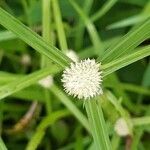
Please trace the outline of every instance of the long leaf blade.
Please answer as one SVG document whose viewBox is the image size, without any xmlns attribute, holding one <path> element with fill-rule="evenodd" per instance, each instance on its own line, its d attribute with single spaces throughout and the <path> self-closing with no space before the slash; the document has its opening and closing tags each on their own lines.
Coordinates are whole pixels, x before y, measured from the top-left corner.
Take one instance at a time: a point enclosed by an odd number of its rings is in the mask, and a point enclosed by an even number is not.
<svg viewBox="0 0 150 150">
<path fill-rule="evenodd" d="M 103 65 L 104 75 L 104 76 L 108 76 L 107 75 L 116 71 L 128 65 L 141 59 L 150 55 L 150 46 L 146 46 L 143 48 L 139 48 L 141 49 L 137 51 L 132 53 L 132 54 L 124 56 L 125 57 L 121 57 L 115 60 L 110 62 L 111 63 L 107 63 Z"/>
<path fill-rule="evenodd" d="M 71 60 L 70 58 L 69 58 L 60 51 L 55 47 L 48 43 L 44 41 L 42 37 L 41 37 L 37 34 L 31 30 L 14 17 L 1 8 L 0 9 L 0 24 L 2 25 L 9 30 L 10 30 L 21 39 L 32 47 L 40 53 L 48 57 L 53 61 L 59 65 L 63 67 L 67 66 Z"/>
<path fill-rule="evenodd" d="M 141 24 L 137 27 L 136 27 L 125 35 L 118 43 L 117 45 L 116 43 L 113 45 L 108 49 L 107 49 L 102 57 L 102 60 L 100 60 L 104 63 L 107 63 L 120 57 L 121 56 L 122 56 L 128 52 L 134 49 L 135 48 L 146 39 L 149 37 L 150 37 L 150 18 L 145 21 L 145 22 Z"/>
</svg>

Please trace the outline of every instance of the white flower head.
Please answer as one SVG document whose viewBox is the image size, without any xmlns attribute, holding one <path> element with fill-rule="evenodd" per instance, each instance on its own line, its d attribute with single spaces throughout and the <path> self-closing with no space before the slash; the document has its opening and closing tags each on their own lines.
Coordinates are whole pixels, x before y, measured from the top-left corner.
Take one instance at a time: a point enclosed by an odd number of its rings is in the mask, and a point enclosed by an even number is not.
<svg viewBox="0 0 150 150">
<path fill-rule="evenodd" d="M 75 62 L 78 62 L 79 60 L 79 58 L 75 52 L 76 51 L 71 50 L 68 50 L 66 54 L 67 56 Z"/>
<path fill-rule="evenodd" d="M 50 75 L 38 81 L 39 84 L 43 87 L 48 89 L 49 88 L 53 85 L 53 77 Z"/>
<path fill-rule="evenodd" d="M 68 94 L 78 98 L 81 99 L 89 99 L 99 94 L 103 94 L 101 86 L 102 80 L 102 75 L 101 77 L 102 71 L 100 70 L 101 64 L 102 63 L 96 63 L 95 59 L 84 59 L 86 60 L 82 60 L 79 62 L 71 63 L 70 67 L 66 68 L 63 73 L 62 78 L 63 85 L 65 90 Z"/>
<path fill-rule="evenodd" d="M 29 54 L 23 54 L 21 58 L 21 63 L 26 66 L 30 65 L 31 63 L 31 58 Z"/>
<path fill-rule="evenodd" d="M 119 136 L 126 136 L 130 134 L 130 133 L 127 123 L 124 118 L 119 118 L 116 122 L 114 128 L 114 129 Z"/>
</svg>

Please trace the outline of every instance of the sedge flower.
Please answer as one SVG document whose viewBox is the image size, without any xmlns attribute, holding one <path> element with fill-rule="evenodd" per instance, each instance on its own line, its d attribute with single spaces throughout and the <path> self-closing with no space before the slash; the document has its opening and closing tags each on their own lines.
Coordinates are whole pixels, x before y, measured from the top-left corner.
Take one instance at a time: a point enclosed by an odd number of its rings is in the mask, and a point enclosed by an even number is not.
<svg viewBox="0 0 150 150">
<path fill-rule="evenodd" d="M 116 121 L 114 128 L 114 129 L 119 136 L 126 136 L 130 134 L 128 126 L 125 120 L 126 119 L 120 118 Z"/>
<path fill-rule="evenodd" d="M 23 54 L 21 58 L 21 63 L 25 66 L 29 66 L 31 63 L 31 58 L 29 54 Z"/>
<path fill-rule="evenodd" d="M 70 50 L 68 50 L 66 54 L 69 58 L 71 58 L 74 62 L 78 62 L 79 60 L 79 58 L 75 52 L 76 51 Z"/>
<path fill-rule="evenodd" d="M 39 85 L 40 85 L 44 88 L 48 88 L 47 89 L 51 87 L 53 84 L 53 77 L 50 75 L 48 75 L 48 76 L 38 81 Z"/>
<path fill-rule="evenodd" d="M 102 71 L 100 70 L 101 64 L 102 63 L 96 63 L 95 59 L 86 59 L 79 62 L 71 63 L 70 67 L 66 68 L 63 73 L 62 78 L 63 86 L 65 90 L 68 94 L 78 98 L 81 99 L 89 99 L 94 97 L 95 96 L 103 93 L 102 90 L 101 84 L 102 82 Z"/>
</svg>

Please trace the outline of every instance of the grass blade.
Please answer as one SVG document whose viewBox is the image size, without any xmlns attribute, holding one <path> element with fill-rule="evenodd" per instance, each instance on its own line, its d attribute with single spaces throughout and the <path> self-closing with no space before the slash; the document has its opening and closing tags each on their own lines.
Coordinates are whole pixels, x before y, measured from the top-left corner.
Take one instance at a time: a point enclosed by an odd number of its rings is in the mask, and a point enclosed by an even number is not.
<svg viewBox="0 0 150 150">
<path fill-rule="evenodd" d="M 41 121 L 41 122 L 38 126 L 34 135 L 33 135 L 26 148 L 26 150 L 33 150 L 37 149 L 37 148 L 45 134 L 46 130 L 49 126 L 53 124 L 58 120 L 63 117 L 65 117 L 70 114 L 67 110 L 61 110 L 54 112 L 50 114 Z"/>
<path fill-rule="evenodd" d="M 125 35 L 119 42 L 117 42 L 118 44 L 115 43 L 115 44 L 110 47 L 110 48 L 106 50 L 103 56 L 101 61 L 104 63 L 107 63 L 120 57 L 121 56 L 125 55 L 128 52 L 134 49 L 135 48 L 146 39 L 149 37 L 150 37 L 150 18 L 145 21 L 145 22 L 141 24 L 137 27 L 136 27 Z"/>
<path fill-rule="evenodd" d="M 59 69 L 54 67 L 50 69 L 49 67 L 46 68 L 42 69 L 39 71 L 37 71 L 19 79 L 13 81 L 5 85 L 0 87 L 0 99 L 4 98 L 23 89 L 35 83 L 39 80 L 48 75 L 52 73 L 52 74 L 57 72 L 58 70 Z"/>
<path fill-rule="evenodd" d="M 117 59 L 113 61 L 112 61 L 109 63 L 103 65 L 104 75 L 105 76 L 126 66 L 141 59 L 150 55 L 150 46 L 146 46 L 142 48 L 139 48 L 141 49 L 137 51 L 132 53 L 133 54 L 127 55 L 125 56 Z"/>
<path fill-rule="evenodd" d="M 83 40 L 82 39 L 84 38 L 85 28 L 85 24 L 83 27 L 81 16 L 78 20 L 77 27 L 76 26 L 77 29 L 75 30 L 79 31 L 75 33 L 75 48 L 78 50 L 82 48 L 83 44 Z M 93 2 L 93 0 L 87 0 L 85 1 L 84 1 L 82 10 L 83 10 L 86 15 L 88 15 L 90 12 Z"/>
<path fill-rule="evenodd" d="M 1 138 L 0 136 L 0 149 L 3 150 L 7 150 L 7 149 L 2 139 Z"/>
<path fill-rule="evenodd" d="M 48 42 L 51 42 L 52 41 L 51 36 L 51 27 L 50 29 L 51 22 L 50 9 L 51 11 L 50 7 L 51 9 L 50 5 L 51 7 L 51 0 L 43 0 L 42 3 L 42 35 L 44 40 Z M 52 110 L 51 98 L 50 97 L 49 91 L 48 89 L 44 89 L 44 97 L 46 110 L 47 114 L 50 114 Z M 52 67 L 52 63 L 46 56 L 42 55 L 41 55 L 41 68 L 43 68 L 47 66 Z"/>
<path fill-rule="evenodd" d="M 117 87 L 120 87 L 120 85 L 122 89 L 128 91 L 141 94 L 145 95 L 150 96 L 150 90 L 148 88 L 141 86 L 139 86 L 134 84 L 124 83 L 119 82 L 121 83 L 117 83 L 119 84 L 115 83 L 117 84 L 110 83 L 108 80 L 108 82 L 105 80 L 104 86 L 110 88 L 115 88 L 116 86 L 117 85 Z"/>
<path fill-rule="evenodd" d="M 59 40 L 60 47 L 63 52 L 66 52 L 68 49 L 67 40 L 66 42 L 66 37 L 64 29 L 64 25 L 63 24 L 60 10 L 58 0 L 52 0 L 53 11 L 54 15 L 55 22 L 57 30 L 57 32 Z"/>
<path fill-rule="evenodd" d="M 46 41 L 50 42 L 51 40 L 50 36 L 51 30 L 50 31 L 51 17 L 50 8 L 51 4 L 50 6 L 51 0 L 43 0 L 42 3 L 42 35 L 45 40 Z"/>
<path fill-rule="evenodd" d="M 139 126 L 150 125 L 150 116 L 143 116 L 145 117 L 134 118 L 133 117 L 132 122 L 134 126 Z"/>
<path fill-rule="evenodd" d="M 88 120 L 87 119 L 71 101 L 55 84 L 51 89 L 50 89 L 53 94 L 58 97 L 61 102 L 71 111 L 69 112 L 72 112 L 77 119 L 78 119 L 88 132 L 90 132 Z"/>
<path fill-rule="evenodd" d="M 8 40 L 11 40 L 16 38 L 16 34 L 15 36 L 11 31 L 1 31 L 0 34 L 0 42 Z"/>
<path fill-rule="evenodd" d="M 133 25 L 141 22 L 145 20 L 150 16 L 148 15 L 137 15 L 130 17 L 123 20 L 119 21 L 107 26 L 106 28 L 110 30 L 111 29 L 121 28 Z"/>
<path fill-rule="evenodd" d="M 142 12 L 141 13 L 134 16 L 129 17 L 125 19 L 119 21 L 107 26 L 106 28 L 111 29 L 119 28 L 124 27 L 131 25 L 133 25 L 143 21 L 147 19 L 150 15 L 150 2 L 148 2 L 147 5 L 146 4 Z"/>
<path fill-rule="evenodd" d="M 97 55 L 101 56 L 103 52 L 103 45 L 101 39 L 100 39 L 97 31 L 95 27 L 91 21 L 82 10 L 74 0 L 69 0 L 70 3 L 77 12 L 83 21 L 86 26 L 89 33 L 89 35 L 93 44 L 95 50 L 95 54 L 99 54 Z"/>
<path fill-rule="evenodd" d="M 9 30 L 10 30 L 21 39 L 32 47 L 40 53 L 48 57 L 53 61 L 59 65 L 63 67 L 64 67 L 69 64 L 69 62 L 72 60 L 69 58 L 60 51 L 58 49 L 47 42 L 44 41 L 42 37 L 41 37 L 37 34 L 24 25 L 18 20 L 1 8 L 0 9 L 0 24 L 2 25 Z"/>
<path fill-rule="evenodd" d="M 100 10 L 94 14 L 91 18 L 92 21 L 96 21 L 96 20 L 101 18 L 103 16 L 115 5 L 118 0 L 107 0 L 107 1 L 102 7 L 101 9 L 100 7 Z"/>
<path fill-rule="evenodd" d="M 85 105 L 89 121 L 93 137 L 94 141 L 95 147 L 97 150 L 110 150 L 111 148 L 111 147 L 108 134 L 107 131 L 105 122 L 102 110 L 100 105 L 98 105 L 96 100 L 94 99 L 92 100 L 87 100 L 85 103 Z"/>
</svg>

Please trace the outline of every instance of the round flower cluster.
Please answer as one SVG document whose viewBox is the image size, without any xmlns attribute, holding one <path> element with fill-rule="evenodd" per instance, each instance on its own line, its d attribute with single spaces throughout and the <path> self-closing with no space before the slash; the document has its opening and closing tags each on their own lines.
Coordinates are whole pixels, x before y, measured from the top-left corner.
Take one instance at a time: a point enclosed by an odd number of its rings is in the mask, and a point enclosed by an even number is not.
<svg viewBox="0 0 150 150">
<path fill-rule="evenodd" d="M 102 63 L 96 63 L 95 59 L 87 59 L 83 60 L 79 61 L 81 62 L 77 62 L 71 63 L 70 67 L 66 68 L 63 73 L 62 78 L 63 85 L 65 90 L 68 94 L 78 98 L 81 99 L 89 99 L 95 96 L 103 93 L 102 90 L 101 84 L 102 82 L 102 71 L 100 70 L 101 64 Z"/>
</svg>

